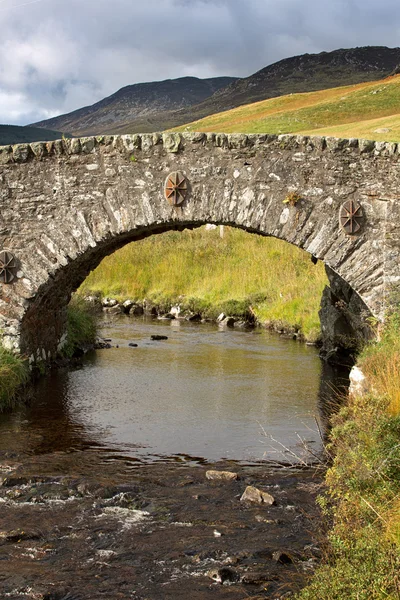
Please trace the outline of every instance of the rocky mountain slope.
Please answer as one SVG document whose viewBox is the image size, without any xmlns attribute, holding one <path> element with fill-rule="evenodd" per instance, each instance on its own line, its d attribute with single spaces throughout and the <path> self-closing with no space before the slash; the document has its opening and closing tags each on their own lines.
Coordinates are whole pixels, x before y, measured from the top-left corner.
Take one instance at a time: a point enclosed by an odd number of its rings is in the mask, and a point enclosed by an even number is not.
<svg viewBox="0 0 400 600">
<path fill-rule="evenodd" d="M 77 135 L 112 133 L 150 132 L 175 127 L 216 113 L 261 100 L 292 93 L 313 91 L 377 80 L 392 74 L 400 64 L 400 48 L 393 48 L 368 46 L 350 49 L 343 49 L 315 54 L 306 54 L 285 59 L 266 67 L 249 77 L 243 79 L 221 78 L 206 80 L 189 78 L 129 86 L 96 104 L 50 120 L 39 122 L 36 126 L 61 129 Z M 204 96 L 198 99 L 197 93 Z"/>
<path fill-rule="evenodd" d="M 70 132 L 77 135 L 88 134 L 98 134 L 116 131 L 116 127 L 123 127 L 132 132 L 131 123 L 137 121 L 144 124 L 141 130 L 148 131 L 155 130 L 151 120 L 157 115 L 166 111 L 176 110 L 189 107 L 202 101 L 220 89 L 237 80 L 232 77 L 222 77 L 206 79 L 199 79 L 194 76 L 157 82 L 143 83 L 126 86 L 110 96 L 90 106 L 85 107 L 67 114 L 33 124 L 37 127 L 55 128 Z"/>
</svg>

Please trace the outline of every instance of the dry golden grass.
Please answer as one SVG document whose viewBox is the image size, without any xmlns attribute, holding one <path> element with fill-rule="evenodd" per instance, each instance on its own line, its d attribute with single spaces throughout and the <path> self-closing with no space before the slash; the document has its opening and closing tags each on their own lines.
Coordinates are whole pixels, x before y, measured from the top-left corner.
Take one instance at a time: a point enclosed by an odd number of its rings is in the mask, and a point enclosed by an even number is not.
<svg viewBox="0 0 400 600">
<path fill-rule="evenodd" d="M 207 117 L 175 129 L 177 131 L 202 131 L 207 132 L 216 131 L 230 133 L 238 132 L 249 133 L 294 133 L 368 138 L 383 141 L 400 141 L 400 74 L 377 82 L 370 82 L 314 92 L 287 95 L 243 106 Z M 382 129 L 389 131 L 375 131 Z"/>
<path fill-rule="evenodd" d="M 387 318 L 385 326 L 380 342 L 367 347 L 361 356 L 360 361 L 362 368 L 371 384 L 372 389 L 378 394 L 388 399 L 388 411 L 393 416 L 400 415 L 400 312 L 398 306 Z"/>
</svg>

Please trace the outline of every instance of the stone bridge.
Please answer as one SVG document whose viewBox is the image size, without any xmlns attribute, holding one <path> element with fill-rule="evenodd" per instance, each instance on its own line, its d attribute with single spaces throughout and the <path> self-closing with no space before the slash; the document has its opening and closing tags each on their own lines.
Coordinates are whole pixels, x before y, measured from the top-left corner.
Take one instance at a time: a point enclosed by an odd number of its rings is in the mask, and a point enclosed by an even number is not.
<svg viewBox="0 0 400 600">
<path fill-rule="evenodd" d="M 66 308 L 72 293 L 104 257 L 129 242 L 172 229 L 194 228 L 206 223 L 225 224 L 266 236 L 273 236 L 295 245 L 322 261 L 347 284 L 348 295 L 362 301 L 373 315 L 381 319 L 399 280 L 400 234 L 400 150 L 395 143 L 381 143 L 364 140 L 279 135 L 172 134 L 171 133 L 96 137 L 32 143 L 0 148 L 0 327 L 5 345 L 29 356 L 31 361 L 52 359 L 65 341 Z"/>
</svg>

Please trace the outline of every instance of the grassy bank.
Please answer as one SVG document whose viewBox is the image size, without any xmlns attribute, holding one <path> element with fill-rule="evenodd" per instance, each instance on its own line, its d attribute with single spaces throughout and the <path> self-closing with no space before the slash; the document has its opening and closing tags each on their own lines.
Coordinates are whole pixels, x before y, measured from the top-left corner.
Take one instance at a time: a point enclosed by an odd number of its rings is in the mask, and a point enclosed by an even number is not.
<svg viewBox="0 0 400 600">
<path fill-rule="evenodd" d="M 17 403 L 17 394 L 22 385 L 28 381 L 29 376 L 29 372 L 26 364 L 21 357 L 16 356 L 9 351 L 5 349 L 0 344 L 0 413 L 11 408 Z"/>
<path fill-rule="evenodd" d="M 218 229 L 207 231 L 203 228 L 192 231 L 170 232 L 130 244 L 103 260 L 99 267 L 89 275 L 80 289 L 81 294 L 97 293 L 123 300 L 129 298 L 139 302 L 146 298 L 169 309 L 177 300 L 185 308 L 202 312 L 205 316 L 216 317 L 221 311 L 233 316 L 244 316 L 249 309 L 254 312 L 260 322 L 279 322 L 285 325 L 296 326 L 309 338 L 315 338 L 319 332 L 318 310 L 322 291 L 327 282 L 323 264 L 313 265 L 308 254 L 282 241 L 250 234 L 233 228 L 225 228 L 222 240 Z"/>
<path fill-rule="evenodd" d="M 370 82 L 307 93 L 292 94 L 258 102 L 213 115 L 186 125 L 178 127 L 174 131 L 215 131 L 229 133 L 239 132 L 246 133 L 267 133 L 274 134 L 295 133 L 315 135 L 328 135 L 340 137 L 359 137 L 382 141 L 398 141 L 400 137 L 400 76 L 393 76 L 377 82 Z"/>
<path fill-rule="evenodd" d="M 13 408 L 17 404 L 20 390 L 22 386 L 28 382 L 30 378 L 30 372 L 26 360 L 22 357 L 14 354 L 0 345 L 0 413 Z M 68 307 L 68 318 L 67 325 L 68 341 L 62 352 L 63 356 L 70 359 L 77 351 L 93 343 L 96 337 L 96 319 L 87 304 L 80 297 L 74 297 Z"/>
<path fill-rule="evenodd" d="M 324 514 L 332 524 L 325 547 L 325 559 L 322 566 L 318 568 L 310 585 L 298 596 L 298 600 L 379 600 L 400 598 L 400 349 L 400 310 L 389 316 L 381 341 L 369 346 L 360 357 L 359 362 L 366 375 L 372 391 L 364 396 L 351 398 L 334 418 L 330 444 L 328 450 L 334 459 L 326 477 L 327 490 L 320 501 Z"/>
<path fill-rule="evenodd" d="M 96 317 L 91 308 L 79 295 L 75 295 L 71 300 L 68 306 L 67 317 L 67 342 L 62 351 L 62 355 L 67 358 L 72 358 L 76 353 L 81 351 L 94 343 L 96 338 Z"/>
</svg>

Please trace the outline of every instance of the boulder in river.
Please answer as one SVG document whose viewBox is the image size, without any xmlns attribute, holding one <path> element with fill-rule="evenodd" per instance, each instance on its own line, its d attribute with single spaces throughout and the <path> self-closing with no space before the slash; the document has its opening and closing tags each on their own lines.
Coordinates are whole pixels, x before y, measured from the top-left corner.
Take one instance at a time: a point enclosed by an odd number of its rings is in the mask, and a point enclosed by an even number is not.
<svg viewBox="0 0 400 600">
<path fill-rule="evenodd" d="M 111 315 L 117 314 L 121 314 L 123 311 L 121 305 L 117 304 L 112 306 L 106 307 L 103 308 L 103 311 L 109 314 L 113 314 Z"/>
<path fill-rule="evenodd" d="M 192 322 L 201 322 L 202 318 L 200 314 L 199 313 L 195 313 L 186 317 L 186 320 Z"/>
<path fill-rule="evenodd" d="M 223 327 L 234 327 L 235 323 L 235 319 L 232 317 L 225 317 L 223 320 L 219 321 L 219 325 Z"/>
<path fill-rule="evenodd" d="M 226 471 L 210 470 L 206 471 L 206 477 L 208 480 L 225 481 L 233 481 L 238 479 L 238 477 L 237 473 Z"/>
<path fill-rule="evenodd" d="M 239 581 L 240 577 L 237 571 L 229 567 L 225 566 L 218 569 L 213 569 L 206 574 L 217 583 L 226 584 L 233 583 Z"/>
<path fill-rule="evenodd" d="M 138 304 L 133 304 L 129 312 L 130 315 L 135 316 L 139 316 L 144 314 L 144 310 L 142 305 Z"/>
<path fill-rule="evenodd" d="M 275 551 L 272 556 L 273 560 L 278 563 L 283 564 L 289 564 L 293 563 L 293 559 L 290 555 L 289 553 L 282 551 Z"/>
<path fill-rule="evenodd" d="M 131 300 L 129 299 L 122 303 L 122 309 L 124 313 L 129 314 L 131 310 L 134 305 L 134 302 Z"/>
<path fill-rule="evenodd" d="M 108 308 L 116 306 L 118 303 L 118 301 L 117 300 L 112 298 L 107 297 L 102 300 L 102 305 L 104 308 Z"/>
<path fill-rule="evenodd" d="M 275 501 L 274 497 L 268 493 L 260 490 L 252 486 L 247 486 L 245 490 L 240 499 L 241 502 L 246 502 L 262 504 L 273 505 Z"/>
</svg>

